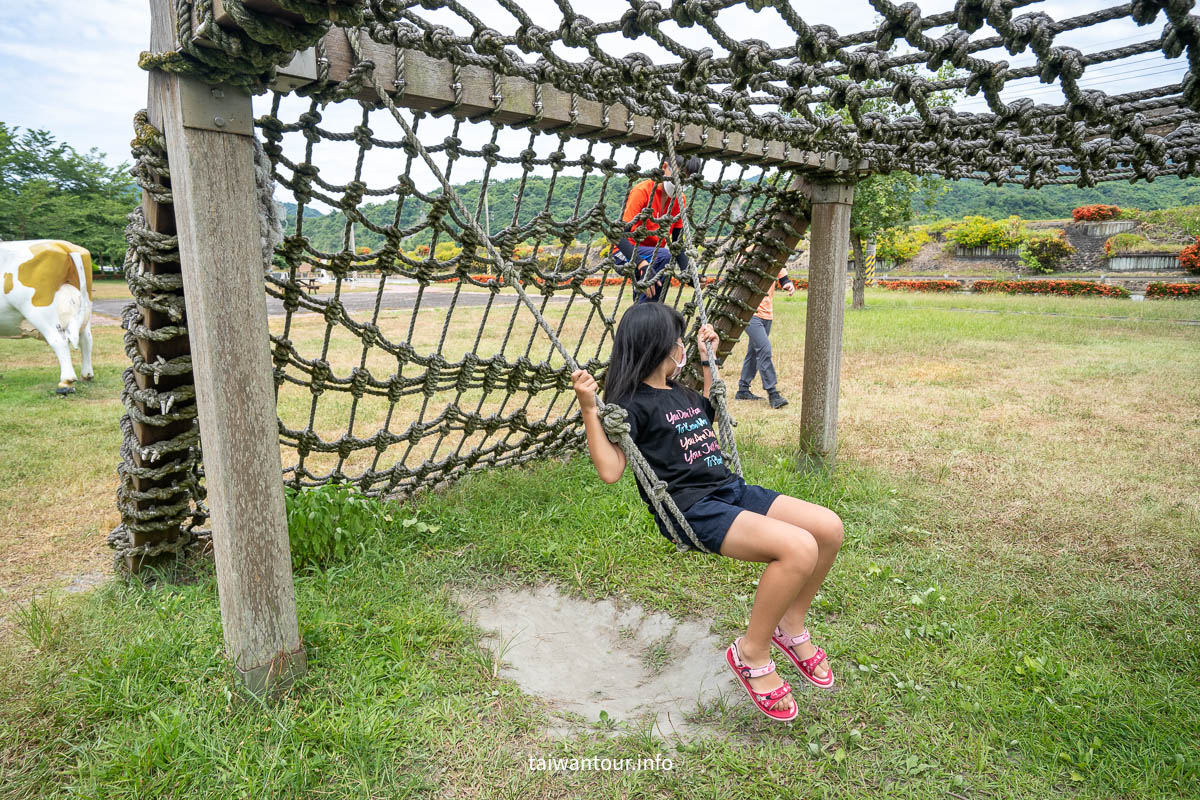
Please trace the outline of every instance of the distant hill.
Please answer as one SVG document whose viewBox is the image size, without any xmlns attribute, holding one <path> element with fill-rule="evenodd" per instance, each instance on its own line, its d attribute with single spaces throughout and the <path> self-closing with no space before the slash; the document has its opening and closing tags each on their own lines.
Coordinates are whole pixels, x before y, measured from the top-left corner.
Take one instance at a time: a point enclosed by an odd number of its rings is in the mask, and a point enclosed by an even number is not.
<svg viewBox="0 0 1200 800">
<path fill-rule="evenodd" d="M 558 222 L 585 215 L 590 208 L 602 203 L 606 219 L 620 219 L 629 183 L 623 176 L 615 176 L 606 181 L 591 176 L 580 189 L 581 179 L 576 176 L 559 175 L 555 180 L 553 192 L 547 202 L 550 179 L 538 176 L 527 176 L 524 180 L 517 178 L 489 182 L 488 201 L 491 229 L 494 233 L 515 223 L 526 227 L 545 212 Z M 431 243 L 432 231 L 422 225 L 430 206 L 422 201 L 409 198 L 404 203 L 397 221 L 397 202 L 394 198 L 381 203 L 363 203 L 359 209 L 372 225 L 381 228 L 395 224 L 400 231 L 414 231 L 405 237 L 405 248 Z M 323 253 L 331 253 L 343 249 L 346 232 L 346 220 L 339 210 L 324 215 L 306 208 L 304 232 L 315 249 Z M 480 207 L 481 181 L 471 181 L 454 187 L 466 207 L 474 211 Z M 379 249 L 384 243 L 384 235 L 360 223 L 355 229 L 355 246 Z M 714 217 L 728 201 L 714 204 L 712 194 L 701 192 L 690 200 L 695 208 L 708 210 L 712 205 Z M 287 213 L 286 229 L 295 230 L 297 205 L 284 202 Z M 599 234 L 594 220 L 586 231 L 579 234 L 580 239 L 593 239 Z M 752 213 L 757 201 L 752 201 L 740 211 L 745 214 Z M 448 215 L 442 224 L 457 228 Z M 553 245 L 558 240 L 542 240 L 544 245 Z M 478 218 L 481 225 L 487 224 L 481 212 Z M 438 241 L 448 241 L 444 232 Z"/>
<path fill-rule="evenodd" d="M 962 180 L 951 182 L 950 190 L 935 203 L 931 216 L 955 218 L 974 214 L 997 218 L 1017 215 L 1027 219 L 1068 218 L 1075 207 L 1096 202 L 1149 210 L 1200 204 L 1200 179 L 1161 178 L 1151 183 L 1108 182 L 1091 189 L 1052 185 L 1035 191 L 1011 186 L 984 186 L 980 181 Z M 514 219 L 525 225 L 547 209 L 546 195 L 551 181 L 541 176 L 527 176 L 523 190 L 519 178 L 489 183 L 489 208 L 492 232 L 511 225 Z M 549 214 L 556 220 L 570 219 L 578 208 L 584 211 L 601 201 L 601 188 L 607 218 L 619 218 L 628 184 L 624 178 L 611 178 L 606 187 L 594 177 L 586 182 L 580 194 L 578 176 L 559 176 L 549 203 Z M 342 249 L 345 237 L 345 219 L 338 210 L 323 214 L 308 207 L 305 211 L 304 232 L 316 250 L 329 254 Z M 407 248 L 431 242 L 431 230 L 420 226 L 429 207 L 423 202 L 408 199 L 401 210 L 398 228 L 416 231 L 404 241 Z M 360 209 L 372 224 L 381 228 L 396 223 L 397 201 L 393 199 L 380 203 L 364 203 Z M 355 245 L 377 249 L 385 243 L 383 235 L 360 223 L 355 230 Z M 477 209 L 480 196 L 480 181 L 472 181 L 455 187 L 469 209 Z M 285 202 L 288 230 L 294 230 L 297 205 Z M 712 197 L 705 195 L 694 199 L 695 208 L 705 208 Z M 514 195 L 522 193 L 519 210 Z"/>
<path fill-rule="evenodd" d="M 1013 186 L 984 186 L 980 181 L 962 180 L 952 182 L 949 191 L 938 200 L 932 212 L 935 217 L 961 218 L 967 214 L 999 218 L 1015 215 L 1028 219 L 1050 219 L 1070 217 L 1073 208 L 1087 204 L 1104 203 L 1124 207 L 1152 210 L 1200 203 L 1200 178 L 1182 180 L 1174 177 L 1157 178 L 1153 183 L 1139 182 L 1135 184 L 1119 181 L 1106 182 L 1089 189 L 1056 185 L 1034 190 Z"/>
</svg>

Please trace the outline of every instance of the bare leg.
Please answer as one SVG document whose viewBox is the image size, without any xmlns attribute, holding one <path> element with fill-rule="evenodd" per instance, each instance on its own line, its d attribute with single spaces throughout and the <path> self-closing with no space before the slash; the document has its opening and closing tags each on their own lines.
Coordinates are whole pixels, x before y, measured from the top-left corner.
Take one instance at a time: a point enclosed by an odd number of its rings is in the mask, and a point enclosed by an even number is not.
<svg viewBox="0 0 1200 800">
<path fill-rule="evenodd" d="M 759 581 L 747 631 L 738 647 L 744 664 L 755 667 L 766 665 L 770 659 L 771 639 L 774 629 L 810 578 L 819 555 L 816 542 L 808 532 L 787 522 L 747 511 L 741 511 L 727 533 L 721 548 L 722 555 L 740 560 L 768 563 Z M 782 680 L 776 672 L 748 680 L 757 692 L 768 692 L 782 685 Z M 792 709 L 792 698 L 788 696 L 779 700 L 773 708 L 785 711 Z"/>
<path fill-rule="evenodd" d="M 768 510 L 768 516 L 804 529 L 810 533 L 818 547 L 818 555 L 812 573 L 784 614 L 779 623 L 781 630 L 790 635 L 799 635 L 806 625 L 806 615 L 842 544 L 844 531 L 842 522 L 836 513 L 827 508 L 792 497 L 784 495 L 777 498 Z M 810 641 L 792 648 L 796 655 L 802 660 L 813 656 L 817 649 Z M 824 679 L 829 673 L 827 661 L 823 661 L 813 669 L 815 676 Z"/>
</svg>

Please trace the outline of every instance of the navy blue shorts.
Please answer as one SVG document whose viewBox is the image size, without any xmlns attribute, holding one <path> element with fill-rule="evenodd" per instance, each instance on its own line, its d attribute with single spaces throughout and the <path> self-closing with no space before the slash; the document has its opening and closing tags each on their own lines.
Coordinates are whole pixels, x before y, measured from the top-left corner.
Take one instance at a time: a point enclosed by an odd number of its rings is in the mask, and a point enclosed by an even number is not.
<svg viewBox="0 0 1200 800">
<path fill-rule="evenodd" d="M 701 543 L 714 553 L 719 553 L 724 539 L 730 527 L 740 512 L 746 510 L 765 516 L 774 501 L 781 493 L 756 485 L 748 484 L 740 477 L 735 477 L 695 503 L 684 512 L 684 517 Z M 664 523 L 655 514 L 655 520 L 663 536 L 673 541 Z M 685 542 L 689 541 L 686 533 L 680 531 Z"/>
</svg>

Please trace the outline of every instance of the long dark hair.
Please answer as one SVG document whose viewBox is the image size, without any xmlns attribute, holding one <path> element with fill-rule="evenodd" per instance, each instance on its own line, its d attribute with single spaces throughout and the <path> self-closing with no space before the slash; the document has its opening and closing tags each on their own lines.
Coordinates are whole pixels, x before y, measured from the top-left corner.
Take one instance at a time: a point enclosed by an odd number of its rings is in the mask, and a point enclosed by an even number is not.
<svg viewBox="0 0 1200 800">
<path fill-rule="evenodd" d="M 617 327 L 609 366 L 605 377 L 604 401 L 620 404 L 627 402 L 639 385 L 658 368 L 669 355 L 676 341 L 684 335 L 686 321 L 673 307 L 658 303 L 645 303 L 632 306 L 626 311 Z"/>
</svg>

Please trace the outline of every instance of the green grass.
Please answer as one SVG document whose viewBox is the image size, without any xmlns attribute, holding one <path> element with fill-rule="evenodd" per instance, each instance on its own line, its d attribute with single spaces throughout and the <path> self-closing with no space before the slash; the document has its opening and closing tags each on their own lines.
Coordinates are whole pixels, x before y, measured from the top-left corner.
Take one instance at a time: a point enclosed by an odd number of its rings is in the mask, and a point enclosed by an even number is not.
<svg viewBox="0 0 1200 800">
<path fill-rule="evenodd" d="M 493 676 L 475 650 L 475 633 L 459 620 L 447 589 L 458 584 L 551 583 L 592 598 L 619 594 L 653 609 L 711 617 L 718 632 L 731 637 L 743 622 L 754 566 L 696 556 L 675 556 L 649 523 L 627 478 L 616 490 L 601 487 L 582 460 L 474 478 L 420 503 L 420 516 L 441 526 L 418 536 L 386 531 L 346 564 L 297 576 L 297 594 L 311 674 L 282 700 L 264 707 L 241 696 L 223 660 L 214 582 L 205 569 L 191 585 L 112 584 L 74 603 L 58 638 L 43 651 L 13 648 L 5 658 L 0 717 L 0 770 L 5 796 L 373 797 L 435 792 L 463 782 L 498 796 L 724 796 L 741 784 L 752 794 L 769 791 L 773 770 L 801 797 L 849 792 L 894 797 L 935 797 L 952 788 L 997 797 L 1094 796 L 1180 797 L 1200 790 L 1195 660 L 1198 617 L 1193 596 L 1147 594 L 1128 584 L 1057 578 L 1047 582 L 1018 563 L 964 564 L 942 552 L 915 505 L 865 471 L 842 469 L 825 476 L 800 476 L 782 459 L 747 441 L 747 457 L 755 479 L 839 509 L 847 524 L 847 544 L 817 603 L 814 624 L 834 660 L 843 689 L 832 696 L 801 695 L 802 721 L 789 727 L 771 725 L 731 698 L 698 714 L 728 736 L 671 754 L 676 768 L 668 773 L 557 774 L 528 771 L 528 755 L 651 757 L 665 747 L 635 728 L 611 742 L 586 737 L 550 745 L 537 737 L 545 718 L 537 703 Z M 1064 557 L 1054 572 L 1068 576 L 1080 567 Z"/>
<path fill-rule="evenodd" d="M 0 797 L 690 797 L 802 797 L 1175 798 L 1200 796 L 1200 597 L 1200 515 L 1195 494 L 1200 436 L 1200 329 L 1178 321 L 1200 318 L 1200 302 L 1146 303 L 1086 298 L 896 295 L 875 290 L 864 312 L 847 312 L 841 409 L 842 457 L 833 473 L 801 474 L 794 466 L 805 309 L 799 298 L 777 300 L 773 339 L 788 410 L 735 402 L 739 441 L 750 479 L 836 509 L 846 522 L 847 541 L 814 607 L 812 625 L 838 676 L 841 692 L 800 692 L 801 718 L 792 727 L 770 724 L 735 694 L 696 711 L 718 736 L 675 751 L 640 727 L 558 741 L 543 739 L 546 709 L 503 679 L 452 601 L 456 589 L 551 583 L 574 595 L 637 602 L 652 610 L 710 620 L 716 633 L 731 639 L 744 624 L 759 567 L 701 556 L 677 556 L 654 528 L 629 478 L 604 487 L 583 458 L 479 475 L 411 503 L 341 564 L 297 573 L 297 600 L 311 672 L 283 698 L 265 706 L 243 696 L 224 661 L 216 587 L 209 566 L 177 583 L 113 582 L 85 596 L 42 598 L 11 621 L 18 629 L 0 645 Z M 99 417 L 75 419 L 79 431 L 96 438 L 94 455 L 74 452 L 68 438 L 28 433 L 36 416 L 64 412 L 73 400 L 41 407 L 31 373 L 18 392 L 0 391 L 10 423 L 10 457 L 32 441 L 43 453 L 26 456 L 22 492 L 35 493 L 62 480 L 58 462 L 110 468 L 114 457 Z M 650 757 L 671 756 L 672 772 L 530 772 L 528 757 Z M 651 647 L 645 661 L 652 669 L 670 655 Z M 741 356 L 736 349 L 724 372 L 731 378 Z"/>
</svg>

